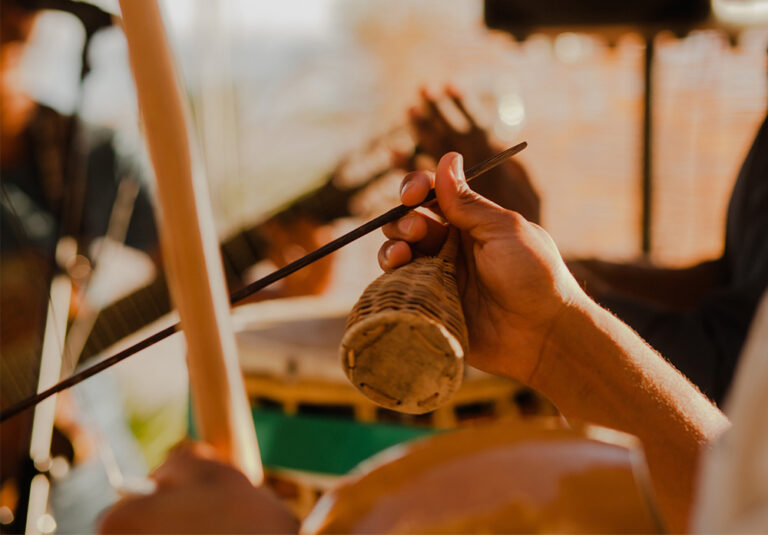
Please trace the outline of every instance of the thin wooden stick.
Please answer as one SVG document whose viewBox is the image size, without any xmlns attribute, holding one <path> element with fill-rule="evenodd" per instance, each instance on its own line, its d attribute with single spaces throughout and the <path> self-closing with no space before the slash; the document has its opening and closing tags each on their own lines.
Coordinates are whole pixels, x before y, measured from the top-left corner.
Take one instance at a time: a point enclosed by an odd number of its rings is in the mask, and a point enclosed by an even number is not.
<svg viewBox="0 0 768 535">
<path fill-rule="evenodd" d="M 436 198 L 434 188 L 432 188 L 424 200 L 417 205 L 411 206 L 400 205 L 369 221 L 297 260 L 283 267 L 255 282 L 231 294 L 229 301 L 233 304 L 242 300 L 265 287 L 326 256 L 331 253 L 390 222 L 394 221 L 402 217 L 415 208 L 430 203 Z M 465 173 L 466 180 L 470 181 L 497 166 L 507 159 L 520 152 L 527 147 L 527 142 L 522 142 L 485 160 L 474 166 Z"/>
<path fill-rule="evenodd" d="M 420 204 L 413 206 L 400 205 L 369 221 L 338 238 L 239 290 L 230 294 L 230 302 L 234 304 L 322 258 L 348 244 L 388 223 L 400 218 L 415 208 L 431 202 L 435 199 L 435 193 L 433 188 Z M 182 328 L 178 323 L 162 330 L 60 382 L 47 390 L 18 402 L 0 413 L 0 422 L 36 404 L 50 396 L 71 387 L 158 342 L 167 338 Z M 465 173 L 468 181 L 476 178 L 526 148 L 528 143 L 522 142 L 474 166 Z"/>
</svg>

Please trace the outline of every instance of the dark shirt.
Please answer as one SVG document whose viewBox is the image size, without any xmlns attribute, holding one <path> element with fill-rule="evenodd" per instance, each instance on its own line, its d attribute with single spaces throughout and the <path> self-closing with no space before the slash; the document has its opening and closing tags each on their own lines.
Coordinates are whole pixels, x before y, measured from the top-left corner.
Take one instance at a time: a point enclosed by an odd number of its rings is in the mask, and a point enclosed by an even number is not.
<svg viewBox="0 0 768 535">
<path fill-rule="evenodd" d="M 133 180 L 139 175 L 131 162 L 119 158 L 112 144 L 113 136 L 111 131 L 78 125 L 83 154 L 72 161 L 67 160 L 73 118 L 62 115 L 49 108 L 40 107 L 24 133 L 23 152 L 13 165 L 3 166 L 0 177 L 2 189 L 0 197 L 0 249 L 2 253 L 0 275 L 0 355 L 0 402 L 3 406 L 35 393 L 50 281 L 55 269 L 55 253 L 58 240 L 63 234 L 77 238 L 80 253 L 87 255 L 89 246 L 94 239 L 105 235 L 120 183 L 124 179 Z M 157 236 L 152 209 L 146 192 L 140 189 L 134 203 L 125 241 L 127 245 L 149 252 L 156 248 Z"/>
<path fill-rule="evenodd" d="M 137 166 L 127 159 L 118 157 L 113 145 L 113 132 L 78 124 L 84 155 L 70 159 L 69 140 L 73 119 L 41 105 L 25 133 L 25 152 L 16 164 L 2 168 L 2 182 L 0 244 L 4 256 L 16 252 L 33 250 L 52 261 L 58 238 L 65 234 L 75 237 L 81 245 L 81 253 L 87 254 L 87 248 L 94 239 L 105 236 L 121 179 L 136 180 L 139 174 Z M 125 236 L 125 245 L 149 252 L 157 246 L 157 234 L 151 205 L 146 190 L 140 189 L 132 208 L 132 214 Z"/>
<path fill-rule="evenodd" d="M 720 260 L 721 280 L 704 295 L 695 307 L 684 310 L 675 310 L 618 296 L 605 296 L 599 301 L 635 329 L 638 333 L 712 399 L 720 404 L 727 392 L 756 307 L 768 284 L 768 117 L 766 117 L 743 164 L 733 190 L 728 209 L 724 254 Z"/>
</svg>

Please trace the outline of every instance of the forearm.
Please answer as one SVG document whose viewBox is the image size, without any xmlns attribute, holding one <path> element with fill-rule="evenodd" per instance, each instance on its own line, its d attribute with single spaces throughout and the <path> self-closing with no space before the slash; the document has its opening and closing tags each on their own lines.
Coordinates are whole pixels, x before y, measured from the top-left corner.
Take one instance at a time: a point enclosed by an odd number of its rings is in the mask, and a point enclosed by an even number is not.
<svg viewBox="0 0 768 535">
<path fill-rule="evenodd" d="M 644 299 L 660 304 L 677 307 L 694 306 L 704 293 L 719 283 L 722 277 L 722 260 L 707 261 L 685 268 L 666 268 L 636 263 L 616 263 L 590 259 L 588 260 L 572 260 L 567 263 L 577 280 L 590 295 L 598 299 L 603 295 L 611 293 Z"/>
<path fill-rule="evenodd" d="M 501 208 L 469 190 L 464 180 L 461 156 L 451 153 L 442 157 L 433 177 L 424 173 L 413 173 L 404 180 L 401 201 L 412 206 L 425 198 L 433 182 L 443 217 L 462 232 L 462 256 L 457 264 L 460 293 L 469 332 L 468 362 L 477 368 L 521 379 L 551 398 L 565 415 L 635 434 L 642 441 L 659 501 L 673 531 L 685 529 L 699 452 L 729 425 L 726 417 L 628 327 L 586 296 L 569 273 L 551 237 L 539 225 L 532 225 L 518 213 Z M 415 245 L 429 237 L 429 228 L 424 220 L 421 234 L 399 230 L 401 221 L 383 229 L 389 239 L 380 251 L 379 262 L 384 269 L 393 269 L 412 259 L 413 250 L 399 239 Z"/>
<path fill-rule="evenodd" d="M 702 447 L 714 440 L 728 425 L 727 418 L 690 383 L 624 324 L 591 301 L 586 299 L 578 305 L 568 307 L 559 318 L 545 344 L 539 365 L 531 379 L 532 385 L 551 398 L 564 415 L 635 434 L 642 441 L 656 494 L 672 530 L 685 529 L 691 502 L 698 459 Z"/>
</svg>

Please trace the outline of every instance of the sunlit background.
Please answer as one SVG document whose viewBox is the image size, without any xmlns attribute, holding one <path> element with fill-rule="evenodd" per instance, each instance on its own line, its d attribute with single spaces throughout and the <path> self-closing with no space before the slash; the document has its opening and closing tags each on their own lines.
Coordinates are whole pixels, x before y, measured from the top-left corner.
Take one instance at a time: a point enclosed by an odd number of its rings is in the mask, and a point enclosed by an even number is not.
<svg viewBox="0 0 768 535">
<path fill-rule="evenodd" d="M 415 103 L 419 85 L 453 82 L 469 94 L 495 133 L 505 141 L 528 140 L 532 146 L 522 158 L 542 193 L 545 225 L 565 253 L 629 258 L 639 253 L 638 189 L 642 78 L 642 39 L 630 32 L 612 44 L 598 37 L 564 32 L 555 38 L 536 35 L 519 44 L 503 33 L 490 32 L 483 26 L 481 1 L 389 1 L 385 10 L 378 3 L 335 0 L 272 2 L 190 0 L 164 2 L 165 13 L 199 134 L 220 231 L 224 233 L 250 221 L 320 181 L 340 157 L 405 122 L 405 109 Z M 679 264 L 720 252 L 725 205 L 735 173 L 766 107 L 765 57 L 766 30 L 758 28 L 737 33 L 733 47 L 721 30 L 700 30 L 683 39 L 663 35 L 658 38 L 655 96 L 655 181 L 654 260 Z M 135 106 L 123 35 L 115 28 L 99 33 L 92 47 L 93 73 L 84 86 L 82 113 L 88 120 L 113 126 L 124 133 L 127 151 L 137 147 Z M 40 100 L 64 111 L 73 111 L 78 99 L 77 77 L 82 30 L 71 16 L 52 12 L 41 19 L 29 59 L 29 87 Z"/>
<path fill-rule="evenodd" d="M 334 0 L 249 1 L 167 0 L 162 3 L 208 179 L 218 230 L 222 236 L 258 220 L 322 181 L 340 158 L 405 125 L 407 108 L 416 103 L 420 85 L 440 88 L 449 81 L 462 89 L 487 128 L 508 145 L 525 139 L 531 145 L 521 157 L 542 197 L 543 223 L 565 255 L 631 259 L 641 256 L 640 197 L 643 38 L 630 32 L 610 41 L 600 36 L 574 33 L 534 34 L 522 43 L 503 33 L 485 29 L 481 1 L 461 0 L 386 1 Z M 767 109 L 766 56 L 768 29 L 757 26 L 726 33 L 719 29 L 699 29 L 682 38 L 664 34 L 657 36 L 654 96 L 654 184 L 651 259 L 662 264 L 682 265 L 721 254 L 726 205 L 738 168 Z M 81 90 L 78 79 L 83 30 L 72 16 L 50 11 L 40 18 L 25 59 L 24 82 L 35 99 L 67 114 L 77 111 L 88 121 L 116 129 L 119 150 L 130 157 L 144 158 L 124 35 L 115 27 L 96 34 L 92 46 L 92 71 Z M 114 377 L 147 466 L 153 466 L 186 429 L 186 376 L 182 358 L 157 358 L 164 348 L 115 368 Z M 331 291 L 355 294 L 377 273 L 374 255 L 377 237 L 344 253 Z M 152 277 L 151 267 L 138 256 L 121 279 L 125 290 L 104 289 L 113 296 Z M 747 20 L 764 15 L 760 10 L 747 14 Z M 112 2 L 94 2 L 116 12 Z"/>
</svg>

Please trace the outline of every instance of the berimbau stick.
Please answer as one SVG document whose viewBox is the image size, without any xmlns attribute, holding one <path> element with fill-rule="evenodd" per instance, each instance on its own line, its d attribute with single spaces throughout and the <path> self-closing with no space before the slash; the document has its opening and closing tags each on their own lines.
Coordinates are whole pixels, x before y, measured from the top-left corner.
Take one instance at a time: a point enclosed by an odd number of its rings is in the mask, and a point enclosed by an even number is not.
<svg viewBox="0 0 768 535">
<path fill-rule="evenodd" d="M 235 304 L 255 293 L 347 245 L 390 222 L 397 220 L 415 208 L 431 202 L 435 199 L 435 193 L 433 188 L 422 202 L 414 206 L 400 205 L 371 220 L 287 265 L 231 294 L 230 303 Z M 71 387 L 152 345 L 171 336 L 181 328 L 180 324 L 175 324 L 157 332 L 145 339 L 73 375 L 42 392 L 24 399 L 7 408 L 0 413 L 0 422 L 22 411 L 59 392 Z M 467 182 L 494 168 L 526 148 L 527 142 L 522 142 L 479 163 L 465 172 Z"/>
</svg>

